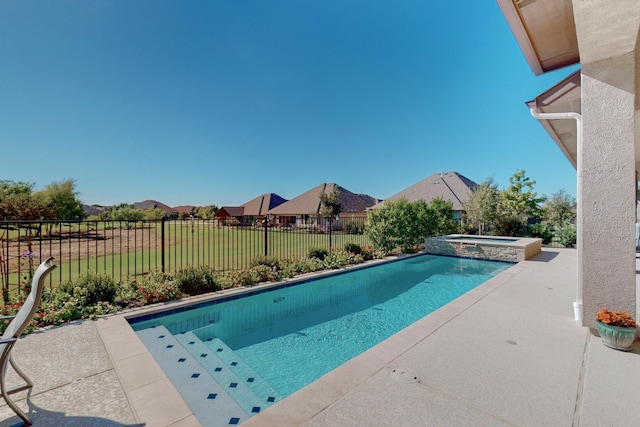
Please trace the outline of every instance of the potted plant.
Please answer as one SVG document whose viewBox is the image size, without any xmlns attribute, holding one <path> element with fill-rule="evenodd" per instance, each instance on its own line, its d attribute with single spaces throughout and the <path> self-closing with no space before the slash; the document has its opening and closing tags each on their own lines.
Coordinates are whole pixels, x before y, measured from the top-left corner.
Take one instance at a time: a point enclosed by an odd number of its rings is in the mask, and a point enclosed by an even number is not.
<svg viewBox="0 0 640 427">
<path fill-rule="evenodd" d="M 618 311 L 611 311 L 604 307 L 596 314 L 597 328 L 604 344 L 609 347 L 624 351 L 629 351 L 635 338 L 637 325 L 634 319 L 628 312 Z"/>
</svg>

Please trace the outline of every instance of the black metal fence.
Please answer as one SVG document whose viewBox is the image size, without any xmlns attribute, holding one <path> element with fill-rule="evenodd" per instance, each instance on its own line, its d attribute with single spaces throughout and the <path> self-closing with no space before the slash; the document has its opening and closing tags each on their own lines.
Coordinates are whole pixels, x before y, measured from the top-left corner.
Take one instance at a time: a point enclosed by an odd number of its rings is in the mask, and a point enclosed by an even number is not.
<svg viewBox="0 0 640 427">
<path fill-rule="evenodd" d="M 188 266 L 207 266 L 220 270 L 235 270 L 248 266 L 255 257 L 266 254 L 288 259 L 306 257 L 311 246 L 338 249 L 346 243 L 370 244 L 363 233 L 365 217 L 342 218 L 330 227 L 309 226 L 299 227 L 282 227 L 260 224 L 249 226 L 234 226 L 224 225 L 215 220 L 189 219 L 166 219 L 154 221 L 26 221 L 0 222 L 0 283 L 5 291 L 19 289 L 30 281 L 30 276 L 39 263 L 48 257 L 53 255 L 59 268 L 50 275 L 49 282 L 52 287 L 65 280 L 72 280 L 86 272 L 106 273 L 120 281 L 154 271 L 171 273 Z"/>
</svg>

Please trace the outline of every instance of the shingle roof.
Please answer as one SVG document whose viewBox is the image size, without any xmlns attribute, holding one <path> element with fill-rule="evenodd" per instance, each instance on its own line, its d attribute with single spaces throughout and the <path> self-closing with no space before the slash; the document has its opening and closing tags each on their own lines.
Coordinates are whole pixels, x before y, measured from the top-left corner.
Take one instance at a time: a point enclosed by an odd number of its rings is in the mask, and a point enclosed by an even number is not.
<svg viewBox="0 0 640 427">
<path fill-rule="evenodd" d="M 288 201 L 275 193 L 266 193 L 255 198 L 249 201 L 242 205 L 244 208 L 244 216 L 261 216 L 266 215 L 267 211 L 276 207 Z"/>
<path fill-rule="evenodd" d="M 298 215 L 317 214 L 320 210 L 320 201 L 319 196 L 323 191 L 328 194 L 332 192 L 334 187 L 338 189 L 339 196 L 338 200 L 340 201 L 342 208 L 342 212 L 365 212 L 367 208 L 372 206 L 380 200 L 365 194 L 356 194 L 334 183 L 323 183 L 292 199 L 270 210 L 268 214 L 279 215 Z"/>
<path fill-rule="evenodd" d="M 409 202 L 413 202 L 417 200 L 422 199 L 428 203 L 435 198 L 440 198 L 452 202 L 454 211 L 464 211 L 464 205 L 468 200 L 474 189 L 477 184 L 473 181 L 456 172 L 436 173 L 390 197 L 384 200 L 395 200 L 406 197 Z M 372 209 L 379 208 L 385 202 L 383 201 L 372 207 Z"/>
<path fill-rule="evenodd" d="M 216 213 L 215 216 L 218 217 L 223 217 L 227 216 L 234 217 L 242 217 L 244 212 L 244 207 L 240 207 L 228 206 L 224 207 L 223 205 Z"/>
<path fill-rule="evenodd" d="M 171 213 L 176 212 L 174 209 L 160 202 L 153 200 L 145 200 L 145 201 L 133 203 L 133 206 L 138 209 L 144 210 L 149 209 L 158 208 L 167 213 Z"/>
<path fill-rule="evenodd" d="M 192 205 L 182 205 L 180 206 L 176 206 L 172 208 L 174 211 L 182 213 L 190 213 L 194 211 L 197 207 Z"/>
</svg>

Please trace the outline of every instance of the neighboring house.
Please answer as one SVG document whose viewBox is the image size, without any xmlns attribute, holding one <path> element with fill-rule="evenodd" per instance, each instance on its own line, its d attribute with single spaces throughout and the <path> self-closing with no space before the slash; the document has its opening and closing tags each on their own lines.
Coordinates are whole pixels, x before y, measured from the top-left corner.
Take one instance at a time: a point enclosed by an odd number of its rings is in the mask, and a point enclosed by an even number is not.
<svg viewBox="0 0 640 427">
<path fill-rule="evenodd" d="M 268 214 L 274 216 L 274 221 L 276 225 L 287 227 L 311 228 L 319 226 L 326 227 L 326 220 L 319 215 L 321 209 L 320 196 L 323 191 L 327 194 L 331 194 L 336 187 L 338 191 L 338 199 L 341 205 L 341 213 L 333 226 L 337 231 L 347 219 L 366 218 L 366 210 L 381 200 L 368 195 L 352 193 L 352 192 L 334 183 L 323 183 L 292 199 L 284 203 L 273 209 L 269 210 Z"/>
<path fill-rule="evenodd" d="M 375 209 L 381 207 L 387 200 L 397 200 L 405 197 L 410 203 L 421 199 L 428 203 L 436 198 L 440 198 L 453 204 L 454 216 L 454 221 L 460 221 L 464 218 L 465 212 L 464 205 L 469 199 L 474 189 L 478 184 L 455 171 L 443 173 L 436 173 L 375 205 L 370 209 Z"/>
<path fill-rule="evenodd" d="M 243 221 L 244 208 L 240 206 L 223 206 L 215 213 L 215 217 L 219 220 L 222 225 L 242 225 Z"/>
<path fill-rule="evenodd" d="M 174 211 L 179 213 L 180 214 L 190 214 L 194 213 L 197 208 L 196 206 L 188 205 L 183 205 L 181 206 L 177 206 L 172 208 Z"/>
<path fill-rule="evenodd" d="M 275 193 L 266 193 L 251 200 L 240 206 L 234 207 L 224 206 L 217 211 L 215 215 L 224 225 L 258 225 L 264 218 L 269 210 L 274 208 L 288 201 Z"/>
</svg>

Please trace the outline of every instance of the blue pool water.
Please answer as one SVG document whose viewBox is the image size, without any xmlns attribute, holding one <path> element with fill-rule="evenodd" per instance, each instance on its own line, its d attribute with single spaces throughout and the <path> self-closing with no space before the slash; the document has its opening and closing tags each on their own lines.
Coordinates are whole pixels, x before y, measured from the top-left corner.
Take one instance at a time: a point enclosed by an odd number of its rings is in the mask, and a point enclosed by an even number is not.
<svg viewBox="0 0 640 427">
<path fill-rule="evenodd" d="M 220 411 L 185 398 L 203 424 L 212 426 L 213 420 L 206 418 L 208 412 L 216 414 L 215 420 L 223 419 L 219 425 L 239 423 L 303 387 L 435 310 L 510 267 L 510 263 L 428 255 L 423 255 L 292 285 L 288 285 L 264 292 L 253 292 L 247 297 L 235 297 L 175 311 L 168 315 L 154 315 L 130 320 L 133 327 L 179 390 L 184 394 L 181 387 L 192 393 L 196 378 L 201 385 L 200 376 L 213 379 L 200 394 L 216 399 L 224 393 L 231 397 L 225 405 L 230 415 L 219 417 Z"/>
</svg>

